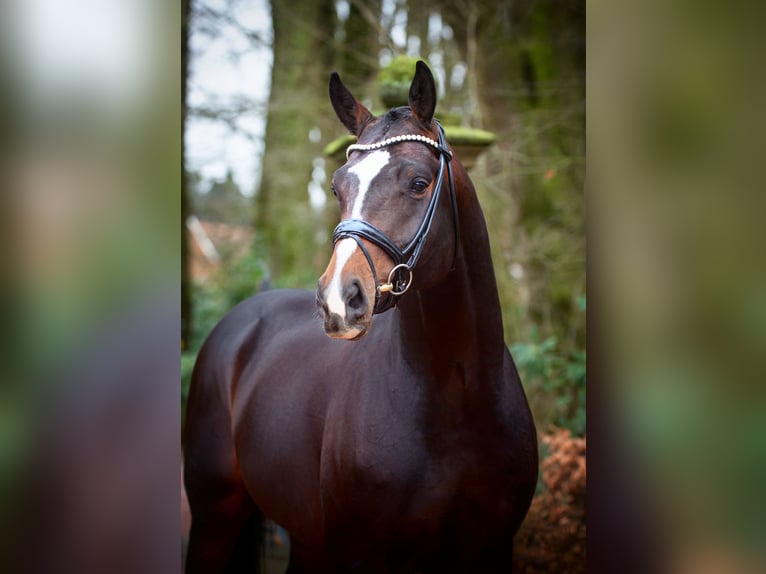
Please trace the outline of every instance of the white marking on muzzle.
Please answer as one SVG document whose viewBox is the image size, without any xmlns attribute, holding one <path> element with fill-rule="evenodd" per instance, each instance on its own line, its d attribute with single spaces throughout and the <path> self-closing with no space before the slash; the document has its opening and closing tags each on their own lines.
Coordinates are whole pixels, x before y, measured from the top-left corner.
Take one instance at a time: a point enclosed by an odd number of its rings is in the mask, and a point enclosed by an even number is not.
<svg viewBox="0 0 766 574">
<path fill-rule="evenodd" d="M 341 276 L 345 265 L 357 247 L 355 240 L 351 238 L 344 238 L 336 245 L 335 252 L 335 269 L 331 280 L 326 291 L 326 301 L 329 312 L 338 314 L 341 318 L 345 319 L 346 313 L 346 306 L 342 296 L 342 287 Z"/>
<path fill-rule="evenodd" d="M 388 150 L 380 150 L 369 154 L 357 164 L 350 168 L 349 172 L 357 177 L 358 183 L 357 193 L 352 208 L 351 219 L 362 219 L 362 210 L 366 195 L 373 180 L 387 164 L 390 158 Z M 344 238 L 335 246 L 335 266 L 332 278 L 325 292 L 325 298 L 329 312 L 338 314 L 344 320 L 346 316 L 346 305 L 342 295 L 343 287 L 341 279 L 344 268 L 351 256 L 357 248 L 356 240 L 349 238 Z"/>
</svg>

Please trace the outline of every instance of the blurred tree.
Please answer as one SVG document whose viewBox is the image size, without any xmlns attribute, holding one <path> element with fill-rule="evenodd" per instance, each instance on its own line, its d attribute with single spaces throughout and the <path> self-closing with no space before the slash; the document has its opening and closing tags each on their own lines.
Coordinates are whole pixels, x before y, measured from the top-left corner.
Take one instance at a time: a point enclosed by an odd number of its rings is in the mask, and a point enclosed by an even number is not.
<svg viewBox="0 0 766 574">
<path fill-rule="evenodd" d="M 319 271 L 322 259 L 326 259 L 326 251 L 319 252 L 316 237 L 323 229 L 322 218 L 312 211 L 308 195 L 308 184 L 312 180 L 313 160 L 321 156 L 321 133 L 329 118 L 327 100 L 327 75 L 333 64 L 336 13 L 333 0 L 271 0 L 274 35 L 274 58 L 270 99 L 268 106 L 262 181 L 256 196 L 255 226 L 273 278 L 311 277 Z"/>
<path fill-rule="evenodd" d="M 584 5 L 549 1 L 480 0 L 475 2 L 440 0 L 442 17 L 451 27 L 468 70 L 466 77 L 470 125 L 494 131 L 498 139 L 474 171 L 474 182 L 484 207 L 490 232 L 508 341 L 529 339 L 531 326 L 539 326 L 545 336 L 557 336 L 567 353 L 584 344 L 584 316 L 576 305 L 585 290 L 584 181 Z"/>
<path fill-rule="evenodd" d="M 322 131 L 325 143 L 346 134 L 346 130 L 337 120 L 327 96 L 327 86 L 330 70 L 338 71 L 344 82 L 354 94 L 372 107 L 375 86 L 374 82 L 379 67 L 378 54 L 381 43 L 381 36 L 385 36 L 381 23 L 381 0 L 352 0 L 348 6 L 348 12 L 344 18 L 337 18 L 334 45 L 334 53 L 330 57 L 333 65 L 322 74 L 324 100 L 320 102 L 320 115 L 317 119 Z M 319 237 L 324 239 L 317 252 L 323 255 L 318 257 L 317 268 L 321 269 L 326 262 L 326 250 L 321 248 L 329 245 L 331 234 L 340 217 L 337 203 L 332 197 L 328 197 L 328 201 L 324 209 L 323 220 L 324 233 Z M 338 166 L 322 157 L 315 160 L 324 165 L 327 179 L 332 176 L 332 171 Z"/>
<path fill-rule="evenodd" d="M 251 223 L 252 217 L 251 202 L 243 196 L 238 185 L 234 180 L 231 169 L 228 169 L 224 181 L 215 181 L 207 193 L 202 193 L 198 186 L 192 190 L 194 194 L 194 207 L 195 214 L 204 219 L 231 224 L 247 225 Z"/>
<path fill-rule="evenodd" d="M 186 220 L 189 215 L 188 182 L 185 162 L 186 154 L 186 147 L 185 138 L 182 138 L 182 157 L 181 216 L 181 343 L 184 349 L 190 339 L 192 315 L 192 303 L 190 287 L 188 233 L 186 227 Z M 191 12 L 191 0 L 182 0 L 182 45 L 181 49 L 182 61 L 182 120 L 185 126 L 188 110 L 187 105 L 189 58 L 189 24 Z"/>
<path fill-rule="evenodd" d="M 190 80 L 190 58 L 194 59 L 194 54 L 190 49 L 190 37 L 198 35 L 210 39 L 220 37 L 224 32 L 233 30 L 245 42 L 233 42 L 229 44 L 229 57 L 235 59 L 255 47 L 264 46 L 267 41 L 262 35 L 238 22 L 234 12 L 243 0 L 229 0 L 211 5 L 202 0 L 182 0 L 182 118 L 184 131 L 190 118 L 203 118 L 224 124 L 232 132 L 236 132 L 249 137 L 253 136 L 237 121 L 240 116 L 259 110 L 257 104 L 240 94 L 228 99 L 209 98 L 203 105 L 191 106 L 188 99 Z M 198 194 L 193 194 L 193 190 L 198 183 L 198 174 L 189 173 L 186 158 L 186 137 L 181 148 L 183 168 L 181 210 L 181 264 L 182 268 L 181 289 L 181 333 L 183 348 L 188 348 L 188 344 L 195 336 L 192 332 L 194 305 L 189 267 L 188 233 L 186 229 L 186 218 L 196 210 L 193 204 Z M 237 219 L 242 223 L 249 210 L 237 212 Z"/>
<path fill-rule="evenodd" d="M 352 0 L 349 4 L 348 15 L 342 23 L 342 41 L 338 46 L 339 71 L 345 84 L 354 92 L 359 93 L 369 92 L 378 68 L 378 52 L 380 48 L 380 41 L 379 37 L 381 8 L 379 0 Z"/>
</svg>

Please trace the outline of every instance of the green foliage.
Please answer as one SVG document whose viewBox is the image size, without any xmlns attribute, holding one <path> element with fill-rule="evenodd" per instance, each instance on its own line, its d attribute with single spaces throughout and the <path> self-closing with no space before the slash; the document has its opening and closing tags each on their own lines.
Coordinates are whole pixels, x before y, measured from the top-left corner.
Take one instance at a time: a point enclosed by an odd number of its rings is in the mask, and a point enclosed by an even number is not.
<svg viewBox="0 0 766 574">
<path fill-rule="evenodd" d="M 227 310 L 254 294 L 260 289 L 267 274 L 264 258 L 257 251 L 237 259 L 228 264 L 222 272 L 218 275 L 216 288 L 220 293 L 223 300 L 223 304 Z"/>
<path fill-rule="evenodd" d="M 192 373 L 198 352 L 208 334 L 228 310 L 226 303 L 228 299 L 227 293 L 216 286 L 210 285 L 194 284 L 193 289 L 194 311 L 192 316 L 191 337 L 186 349 L 181 354 L 181 399 L 182 423 L 185 419 L 186 407 Z"/>
<path fill-rule="evenodd" d="M 191 376 L 198 352 L 207 336 L 228 311 L 240 302 L 258 292 L 262 287 L 266 275 L 264 259 L 257 249 L 243 257 L 225 259 L 220 270 L 207 283 L 197 283 L 193 285 L 192 294 L 194 302 L 194 312 L 192 318 L 191 338 L 181 357 L 182 396 L 182 417 L 185 417 L 185 408 Z"/>
<path fill-rule="evenodd" d="M 519 343 L 512 345 L 510 349 L 518 368 L 528 394 L 540 431 L 553 424 L 568 429 L 576 436 L 584 436 L 586 416 L 586 351 L 576 350 L 569 353 L 560 353 L 557 337 L 549 337 L 540 342 L 536 331 L 533 331 L 532 341 L 527 343 Z"/>
<path fill-rule="evenodd" d="M 381 69 L 378 75 L 377 81 L 380 97 L 385 107 L 389 108 L 407 105 L 410 85 L 414 76 L 417 62 L 419 58 L 415 58 L 406 56 L 397 56 L 386 66 Z"/>
</svg>

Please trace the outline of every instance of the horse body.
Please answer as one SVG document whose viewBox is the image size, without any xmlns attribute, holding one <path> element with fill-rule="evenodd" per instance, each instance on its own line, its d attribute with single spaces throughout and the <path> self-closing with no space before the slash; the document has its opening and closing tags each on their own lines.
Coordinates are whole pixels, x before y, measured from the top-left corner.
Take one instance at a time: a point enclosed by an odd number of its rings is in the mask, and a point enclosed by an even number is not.
<svg viewBox="0 0 766 574">
<path fill-rule="evenodd" d="M 323 288 L 341 275 L 339 271 L 324 275 L 317 292 L 277 291 L 257 295 L 234 308 L 213 331 L 201 350 L 193 377 L 185 433 L 186 481 L 193 517 L 188 560 L 188 570 L 211 572 L 238 568 L 235 546 L 238 534 L 250 518 L 264 513 L 291 532 L 290 572 L 441 573 L 510 571 L 512 539 L 529 506 L 538 474 L 535 427 L 515 367 L 503 341 L 501 315 L 485 224 L 473 187 L 461 165 L 453 160 L 461 243 L 450 246 L 451 265 L 435 239 L 449 233 L 448 208 L 439 208 L 433 234 L 424 243 L 422 265 L 426 270 L 445 266 L 445 272 L 426 273 L 422 287 L 399 299 L 396 308 L 376 316 L 372 329 L 372 310 L 363 304 L 376 295 L 373 259 L 380 265 L 385 256 L 372 246 L 369 266 L 341 292 L 364 325 L 347 329 L 358 340 L 346 342 L 339 318 L 330 320 Z M 338 337 L 328 338 L 314 315 L 318 306 L 327 333 Z"/>
</svg>

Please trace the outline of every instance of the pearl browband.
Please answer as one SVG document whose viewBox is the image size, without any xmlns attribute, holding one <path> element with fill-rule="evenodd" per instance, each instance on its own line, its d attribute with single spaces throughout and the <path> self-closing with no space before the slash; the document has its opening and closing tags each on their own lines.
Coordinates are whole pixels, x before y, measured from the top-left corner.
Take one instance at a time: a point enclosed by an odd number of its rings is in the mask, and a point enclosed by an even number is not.
<svg viewBox="0 0 766 574">
<path fill-rule="evenodd" d="M 368 151 L 384 147 L 389 145 L 406 141 L 417 141 L 430 145 L 438 150 L 442 150 L 442 148 L 438 142 L 423 135 L 409 134 L 391 137 L 381 141 L 370 144 L 359 144 L 357 143 L 349 145 L 346 150 L 346 158 L 349 159 L 349 155 L 351 151 L 359 150 L 360 151 Z M 444 149 L 448 153 L 451 157 L 451 151 Z"/>
</svg>

